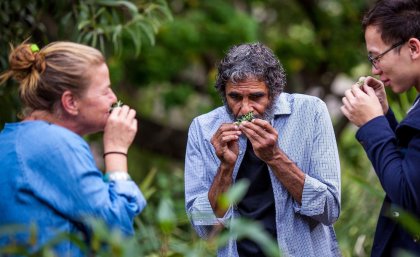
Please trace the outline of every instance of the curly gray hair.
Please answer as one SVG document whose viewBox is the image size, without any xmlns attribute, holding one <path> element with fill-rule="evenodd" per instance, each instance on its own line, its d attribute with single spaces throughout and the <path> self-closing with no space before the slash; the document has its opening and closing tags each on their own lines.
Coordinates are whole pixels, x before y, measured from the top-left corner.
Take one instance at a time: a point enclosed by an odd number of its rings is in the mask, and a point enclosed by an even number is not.
<svg viewBox="0 0 420 257">
<path fill-rule="evenodd" d="M 261 43 L 253 43 L 249 44 L 242 44 L 231 47 L 225 57 L 221 61 L 218 67 L 218 74 L 216 78 L 216 83 L 215 87 L 221 96 L 225 105 L 227 101 L 226 100 L 225 90 L 227 82 L 235 83 L 244 81 L 248 79 L 256 79 L 264 82 L 268 87 L 270 96 L 273 101 L 283 90 L 286 83 L 286 77 L 285 72 L 279 60 L 270 49 Z"/>
</svg>

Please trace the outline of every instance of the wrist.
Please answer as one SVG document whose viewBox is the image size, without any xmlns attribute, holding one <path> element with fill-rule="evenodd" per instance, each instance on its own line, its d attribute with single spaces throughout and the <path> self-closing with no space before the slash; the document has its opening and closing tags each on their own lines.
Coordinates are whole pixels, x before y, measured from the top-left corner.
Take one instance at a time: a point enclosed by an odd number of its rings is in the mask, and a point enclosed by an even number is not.
<svg viewBox="0 0 420 257">
<path fill-rule="evenodd" d="M 220 166 L 220 170 L 225 173 L 226 172 L 233 171 L 235 163 L 231 164 L 232 163 L 221 162 L 219 168 Z"/>
<path fill-rule="evenodd" d="M 276 152 L 270 160 L 266 161 L 266 164 L 271 167 L 273 167 L 280 163 L 286 164 L 290 163 L 294 163 L 286 156 L 288 155 L 284 154 L 279 148 L 279 151 Z"/>
<path fill-rule="evenodd" d="M 104 151 L 103 158 L 104 158 L 109 155 L 118 155 L 127 157 L 127 153 L 123 151 L 106 151 L 105 153 Z"/>
</svg>

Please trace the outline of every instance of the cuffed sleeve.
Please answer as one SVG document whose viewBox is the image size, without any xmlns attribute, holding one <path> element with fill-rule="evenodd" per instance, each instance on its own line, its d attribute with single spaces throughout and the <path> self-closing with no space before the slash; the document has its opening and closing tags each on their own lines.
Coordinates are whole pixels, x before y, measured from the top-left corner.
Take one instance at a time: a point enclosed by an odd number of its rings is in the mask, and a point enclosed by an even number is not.
<svg viewBox="0 0 420 257">
<path fill-rule="evenodd" d="M 312 148 L 310 160 L 309 170 L 306 172 L 301 204 L 295 203 L 294 206 L 295 211 L 301 214 L 312 218 L 326 225 L 332 224 L 338 219 L 340 212 L 340 168 L 337 148 L 333 129 L 326 106 L 323 102 L 317 102 L 321 105 L 315 119 L 317 126 L 314 131 L 315 135 Z"/>
</svg>

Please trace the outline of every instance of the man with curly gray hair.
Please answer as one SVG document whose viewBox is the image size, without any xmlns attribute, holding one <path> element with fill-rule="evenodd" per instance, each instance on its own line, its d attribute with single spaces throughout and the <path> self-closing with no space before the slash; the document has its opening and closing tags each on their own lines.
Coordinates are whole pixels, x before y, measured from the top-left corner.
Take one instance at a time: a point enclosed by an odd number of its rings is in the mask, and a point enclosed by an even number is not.
<svg viewBox="0 0 420 257">
<path fill-rule="evenodd" d="M 298 94 L 289 94 L 283 92 L 286 81 L 285 73 L 279 60 L 269 48 L 260 43 L 234 45 L 219 64 L 216 87 L 225 105 L 194 119 L 189 130 L 185 167 L 186 210 L 193 226 L 201 237 L 208 238 L 221 228 L 228 228 L 239 218 L 250 219 L 259 223 L 267 234 L 277 241 L 280 251 L 287 256 L 341 256 L 332 224 L 338 219 L 340 211 L 340 171 L 337 147 L 331 121 L 325 104 L 319 98 Z M 218 248 L 218 256 L 265 256 L 267 249 L 246 238 L 231 238 L 227 245 Z M 227 207 L 221 204 L 220 197 L 239 180 L 248 181 L 249 188 L 239 203 Z"/>
</svg>

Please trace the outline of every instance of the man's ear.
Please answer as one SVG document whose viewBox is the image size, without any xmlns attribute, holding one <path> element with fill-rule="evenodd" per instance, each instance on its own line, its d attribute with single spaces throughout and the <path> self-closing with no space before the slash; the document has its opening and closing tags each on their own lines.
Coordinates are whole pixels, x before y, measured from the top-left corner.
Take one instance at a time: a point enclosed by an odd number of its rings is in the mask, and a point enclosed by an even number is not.
<svg viewBox="0 0 420 257">
<path fill-rule="evenodd" d="M 410 54 L 413 60 L 414 59 L 420 59 L 420 40 L 416 38 L 410 38 L 408 41 L 408 45 L 410 50 Z"/>
<path fill-rule="evenodd" d="M 77 96 L 70 91 L 68 90 L 66 90 L 62 95 L 61 99 L 61 103 L 64 110 L 65 111 L 71 115 L 77 115 L 79 112 L 78 104 L 78 100 Z"/>
</svg>

